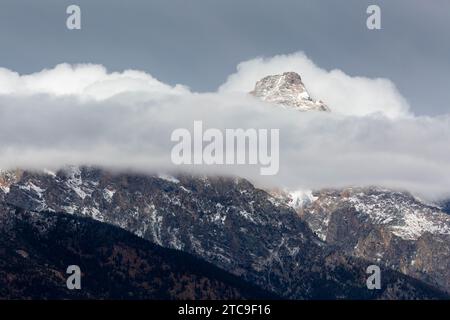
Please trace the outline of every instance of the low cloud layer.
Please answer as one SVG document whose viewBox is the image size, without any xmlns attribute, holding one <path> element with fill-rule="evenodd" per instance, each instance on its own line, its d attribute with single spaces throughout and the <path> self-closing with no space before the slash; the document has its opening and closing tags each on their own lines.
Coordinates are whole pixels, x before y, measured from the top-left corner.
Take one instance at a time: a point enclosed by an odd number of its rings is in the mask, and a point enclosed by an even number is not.
<svg viewBox="0 0 450 320">
<path fill-rule="evenodd" d="M 0 69 L 0 167 L 5 169 L 18 167 L 55 169 L 66 164 L 83 164 L 150 172 L 180 170 L 205 174 L 229 174 L 243 176 L 260 184 L 304 189 L 356 185 L 379 185 L 409 190 L 431 199 L 448 195 L 450 190 L 450 117 L 416 117 L 408 111 L 408 105 L 389 80 L 351 77 L 338 70 L 329 72 L 319 68 L 300 53 L 295 55 L 253 60 L 239 64 L 238 69 L 216 93 L 195 93 L 183 86 L 170 86 L 141 71 L 127 71 L 120 73 L 108 73 L 103 67 L 95 65 L 63 65 L 31 75 L 22 76 L 5 69 Z M 258 166 L 215 166 L 176 167 L 171 163 L 170 154 L 174 144 L 169 137 L 176 128 L 192 128 L 195 120 L 203 120 L 205 128 L 243 128 L 280 129 L 280 172 L 274 176 L 260 176 Z M 324 100 L 334 112 L 297 112 L 270 105 L 246 94 L 254 85 L 255 81 L 264 76 L 291 70 L 299 72 L 314 98 Z"/>
</svg>

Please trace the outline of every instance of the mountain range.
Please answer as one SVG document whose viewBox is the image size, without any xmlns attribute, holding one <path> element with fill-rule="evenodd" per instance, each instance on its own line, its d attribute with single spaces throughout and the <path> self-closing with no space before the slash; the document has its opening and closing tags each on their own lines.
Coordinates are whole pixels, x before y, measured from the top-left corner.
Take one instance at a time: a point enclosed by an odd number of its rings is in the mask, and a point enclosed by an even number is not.
<svg viewBox="0 0 450 320">
<path fill-rule="evenodd" d="M 93 167 L 67 166 L 57 171 L 42 171 L 17 170 L 0 172 L 0 209 L 2 241 L 0 273 L 4 278 L 0 298 L 66 298 L 78 295 L 83 298 L 100 298 L 235 299 L 263 297 L 293 299 L 448 299 L 450 292 L 450 220 L 444 204 L 428 204 L 407 192 L 376 187 L 289 191 L 265 190 L 240 177 L 226 177 L 159 174 L 149 175 L 126 172 L 115 172 Z M 304 111 L 333 112 L 325 103 L 311 98 L 299 75 L 292 71 L 278 75 L 268 76 L 258 82 L 251 94 L 273 105 Z M 65 289 L 65 265 L 78 264 L 86 266 L 86 281 L 88 290 L 72 293 Z M 367 267 L 374 264 L 381 268 L 382 286 L 380 290 L 369 290 L 366 285 Z"/>
</svg>

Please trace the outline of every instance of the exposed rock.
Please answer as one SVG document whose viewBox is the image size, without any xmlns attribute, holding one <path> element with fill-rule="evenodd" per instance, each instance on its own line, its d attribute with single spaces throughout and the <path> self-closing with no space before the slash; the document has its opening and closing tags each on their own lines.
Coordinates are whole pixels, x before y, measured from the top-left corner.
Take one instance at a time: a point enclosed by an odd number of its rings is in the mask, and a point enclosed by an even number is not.
<svg viewBox="0 0 450 320">
<path fill-rule="evenodd" d="M 348 254 L 382 264 L 450 292 L 450 217 L 438 208 L 424 203 L 408 193 L 378 188 L 349 188 L 341 190 L 325 190 L 314 192 L 315 201 L 297 209 L 300 215 L 320 238 L 329 244 L 337 247 Z"/>
<path fill-rule="evenodd" d="M 311 98 L 302 81 L 300 75 L 294 72 L 286 72 L 280 75 L 271 75 L 264 78 L 257 82 L 254 90 L 249 93 L 265 101 L 277 104 L 285 107 L 292 108 L 301 111 L 331 111 L 322 101 L 316 101 Z"/>
<path fill-rule="evenodd" d="M 317 298 L 332 299 L 341 298 L 356 299 L 393 298 L 403 296 L 410 298 L 430 298 L 443 297 L 436 290 L 410 278 L 383 268 L 383 290 L 367 290 L 365 268 L 371 263 L 347 256 L 322 243 L 292 209 L 264 191 L 257 189 L 244 179 L 179 176 L 148 176 L 129 174 L 114 174 L 91 168 L 70 168 L 53 174 L 40 174 L 25 172 L 19 182 L 12 185 L 5 201 L 11 205 L 29 210 L 47 210 L 70 213 L 113 224 L 162 246 L 181 250 L 195 255 L 260 287 L 291 299 L 304 299 Z M 405 286 L 410 289 L 401 292 L 397 289 Z"/>
</svg>

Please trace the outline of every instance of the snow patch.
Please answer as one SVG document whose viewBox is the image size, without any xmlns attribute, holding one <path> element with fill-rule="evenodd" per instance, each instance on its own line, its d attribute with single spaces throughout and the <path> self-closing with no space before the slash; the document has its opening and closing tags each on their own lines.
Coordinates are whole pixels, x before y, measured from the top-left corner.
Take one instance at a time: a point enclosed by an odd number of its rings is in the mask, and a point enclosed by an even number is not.
<svg viewBox="0 0 450 320">
<path fill-rule="evenodd" d="M 313 195 L 311 190 L 297 190 L 290 192 L 288 190 L 289 198 L 288 205 L 296 210 L 300 209 L 306 205 L 310 204 L 317 200 L 318 198 L 314 196 Z"/>
<path fill-rule="evenodd" d="M 181 182 L 176 178 L 170 175 L 164 174 L 159 174 L 158 177 L 159 178 L 166 181 L 173 183 L 176 183 L 177 184 Z"/>
<path fill-rule="evenodd" d="M 113 197 L 116 192 L 116 190 L 110 190 L 106 188 L 103 191 L 103 196 L 106 201 L 110 203 L 111 203 Z"/>
</svg>

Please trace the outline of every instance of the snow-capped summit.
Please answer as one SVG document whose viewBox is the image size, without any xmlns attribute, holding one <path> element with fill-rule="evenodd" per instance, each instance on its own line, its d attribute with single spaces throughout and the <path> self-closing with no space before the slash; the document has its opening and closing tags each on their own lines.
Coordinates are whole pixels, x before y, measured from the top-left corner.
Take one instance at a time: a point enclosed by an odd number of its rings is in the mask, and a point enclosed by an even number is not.
<svg viewBox="0 0 450 320">
<path fill-rule="evenodd" d="M 300 75 L 295 72 L 287 72 L 277 75 L 270 75 L 265 77 L 257 82 L 254 90 L 249 93 L 265 101 L 277 104 L 285 107 L 289 107 L 301 111 L 308 111 L 312 110 L 321 111 L 331 111 L 322 101 L 316 101 L 311 98 L 302 81 Z"/>
</svg>

